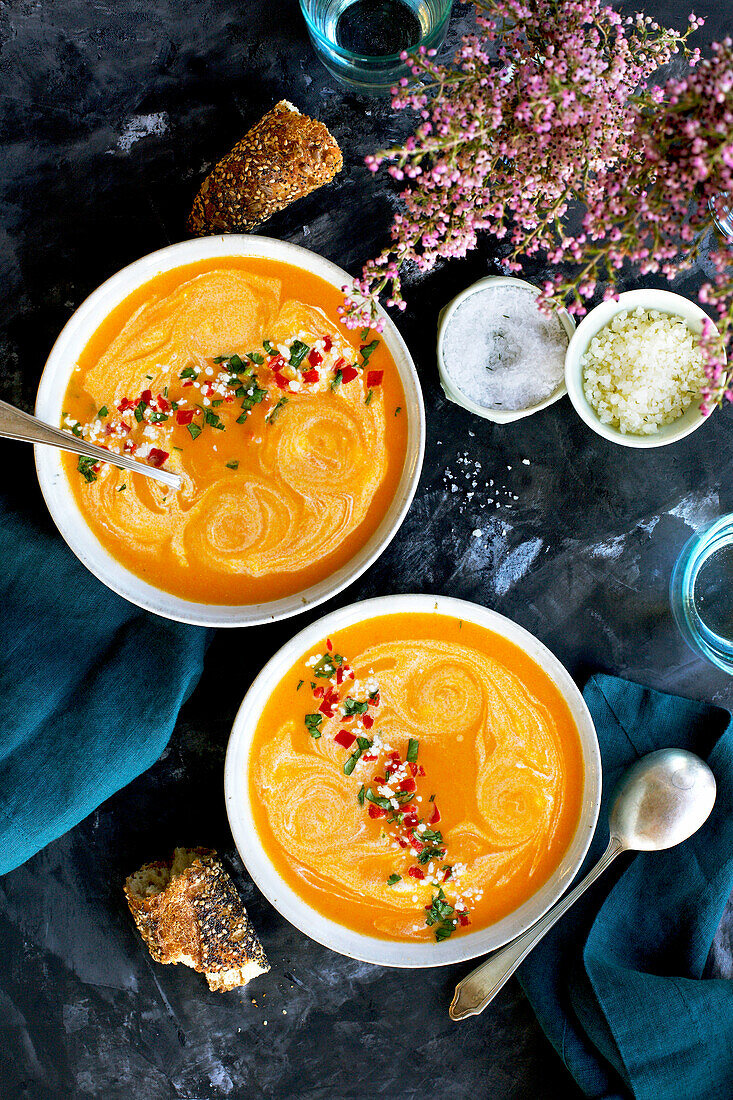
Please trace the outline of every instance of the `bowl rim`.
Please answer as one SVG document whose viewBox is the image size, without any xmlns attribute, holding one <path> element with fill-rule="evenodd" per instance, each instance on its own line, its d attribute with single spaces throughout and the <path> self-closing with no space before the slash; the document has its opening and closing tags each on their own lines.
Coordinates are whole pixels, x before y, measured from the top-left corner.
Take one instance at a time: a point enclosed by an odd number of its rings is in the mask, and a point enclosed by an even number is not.
<svg viewBox="0 0 733 1100">
<path fill-rule="evenodd" d="M 593 337 L 617 314 L 625 310 L 639 307 L 681 317 L 693 331 L 700 331 L 704 320 L 710 320 L 716 333 L 717 329 L 709 316 L 698 304 L 683 296 L 667 290 L 648 288 L 642 288 L 623 292 L 598 304 L 585 315 L 578 325 L 568 347 L 565 363 L 565 377 L 568 395 L 577 414 L 596 434 L 619 445 L 637 449 L 649 449 L 669 445 L 689 435 L 708 419 L 693 402 L 677 420 L 661 427 L 656 434 L 649 436 L 625 434 L 618 429 L 602 423 L 585 396 L 583 389 L 581 359 Z"/>
<path fill-rule="evenodd" d="M 37 476 L 48 511 L 66 543 L 83 564 L 107 587 L 137 606 L 171 620 L 203 626 L 242 627 L 260 625 L 297 615 L 332 598 L 360 577 L 384 551 L 399 530 L 415 494 L 423 462 L 426 435 L 424 403 L 415 365 L 403 337 L 381 307 L 379 313 L 385 324 L 381 335 L 394 359 L 404 391 L 408 423 L 406 453 L 398 485 L 387 510 L 367 542 L 334 573 L 294 594 L 254 604 L 209 604 L 182 598 L 144 581 L 110 554 L 97 538 L 78 507 L 62 467 L 60 450 L 39 445 L 34 446 Z M 274 259 L 307 270 L 340 289 L 351 277 L 332 262 L 300 246 L 264 236 L 231 234 L 183 241 L 147 254 L 113 274 L 86 298 L 67 321 L 51 349 L 39 383 L 35 412 L 40 419 L 54 424 L 60 421 L 64 394 L 79 353 L 108 314 L 130 294 L 160 273 L 198 261 L 232 256 Z"/>
<path fill-rule="evenodd" d="M 600 751 L 594 724 L 583 697 L 564 666 L 541 641 L 524 628 L 499 613 L 472 602 L 446 596 L 413 593 L 378 597 L 348 605 L 327 614 L 298 632 L 270 658 L 248 689 L 235 717 L 227 748 L 224 773 L 225 804 L 234 842 L 242 860 L 259 890 L 282 916 L 311 939 L 343 955 L 369 963 L 402 968 L 418 968 L 447 965 L 476 958 L 512 940 L 544 914 L 566 890 L 582 866 L 598 821 L 602 783 Z M 260 714 L 276 685 L 308 647 L 333 632 L 363 620 L 401 611 L 433 612 L 474 622 L 512 641 L 537 662 L 562 693 L 578 729 L 584 760 L 584 787 L 579 821 L 560 865 L 544 885 L 512 913 L 487 928 L 436 944 L 407 944 L 358 933 L 327 918 L 303 901 L 276 871 L 259 840 L 249 800 L 248 773 L 251 742 Z"/>
<path fill-rule="evenodd" d="M 449 302 L 440 312 L 437 333 L 437 355 L 438 369 L 441 386 L 447 398 L 478 416 L 496 423 L 511 423 L 536 413 L 553 404 L 567 394 L 566 384 L 564 374 L 555 391 L 538 403 L 516 410 L 499 410 L 480 405 L 458 388 L 450 378 L 444 363 L 443 350 L 444 335 L 449 321 L 456 309 L 470 296 L 486 286 L 506 286 L 511 285 L 533 290 L 538 297 L 542 289 L 529 281 L 512 276 L 496 275 L 487 275 L 468 286 Z M 565 308 L 556 311 L 570 342 L 575 331 L 575 321 Z"/>
</svg>

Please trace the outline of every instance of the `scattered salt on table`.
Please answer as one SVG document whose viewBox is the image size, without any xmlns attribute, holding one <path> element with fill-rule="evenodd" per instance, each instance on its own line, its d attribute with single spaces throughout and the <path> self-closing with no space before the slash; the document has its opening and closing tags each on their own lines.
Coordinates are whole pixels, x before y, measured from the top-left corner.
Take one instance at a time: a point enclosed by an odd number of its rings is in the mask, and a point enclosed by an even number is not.
<svg viewBox="0 0 733 1100">
<path fill-rule="evenodd" d="M 469 295 L 452 314 L 443 337 L 443 361 L 446 372 L 453 383 L 461 392 L 483 407 L 510 410 L 523 409 L 541 402 L 556 390 L 564 375 L 564 363 L 568 337 L 558 316 L 542 314 L 536 305 L 534 289 L 510 285 L 486 286 Z"/>
</svg>

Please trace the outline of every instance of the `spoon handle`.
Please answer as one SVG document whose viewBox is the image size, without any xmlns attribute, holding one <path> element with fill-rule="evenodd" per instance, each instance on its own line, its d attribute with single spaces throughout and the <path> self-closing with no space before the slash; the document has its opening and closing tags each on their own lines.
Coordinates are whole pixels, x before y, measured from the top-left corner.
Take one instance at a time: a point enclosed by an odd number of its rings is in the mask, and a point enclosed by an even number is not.
<svg viewBox="0 0 733 1100">
<path fill-rule="evenodd" d="M 576 887 L 560 900 L 539 920 L 516 939 L 492 955 L 458 984 L 449 1011 L 451 1018 L 456 1021 L 482 1012 L 529 953 L 555 923 L 605 870 L 623 849 L 621 842 L 613 835 L 605 852 L 598 862 Z"/>
<path fill-rule="evenodd" d="M 138 473 L 164 483 L 176 489 L 181 489 L 181 480 L 179 475 L 153 466 L 149 466 L 126 455 L 115 454 L 61 430 L 46 424 L 38 418 L 0 400 L 0 436 L 21 441 L 51 445 L 69 452 L 112 463 L 118 467 Z"/>
</svg>

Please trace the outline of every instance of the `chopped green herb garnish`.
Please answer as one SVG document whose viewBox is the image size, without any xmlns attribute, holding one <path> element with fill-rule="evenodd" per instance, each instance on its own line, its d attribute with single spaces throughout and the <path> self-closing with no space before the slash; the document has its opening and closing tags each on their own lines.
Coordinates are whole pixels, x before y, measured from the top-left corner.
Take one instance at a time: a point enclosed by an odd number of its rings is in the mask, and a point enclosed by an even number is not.
<svg viewBox="0 0 733 1100">
<path fill-rule="evenodd" d="M 135 419 L 138 423 L 142 422 L 144 418 L 144 413 L 147 406 L 146 406 L 145 402 L 140 401 L 136 407 L 134 411 L 134 415 Z"/>
<path fill-rule="evenodd" d="M 182 448 L 177 446 L 173 446 L 172 450 L 173 449 L 174 449 L 178 451 L 182 451 Z"/>
<path fill-rule="evenodd" d="M 152 380 L 153 378 L 153 376 L 149 375 L 146 374 L 145 377 L 148 380 Z"/>
<path fill-rule="evenodd" d="M 282 409 L 288 402 L 288 398 L 284 396 L 280 398 L 275 406 L 266 418 L 271 425 L 279 415 Z"/>
<path fill-rule="evenodd" d="M 350 775 L 352 774 L 362 752 L 355 750 L 347 759 L 343 766 L 343 771 L 345 775 Z"/>
<path fill-rule="evenodd" d="M 198 379 L 198 373 L 192 367 L 188 366 L 181 371 L 180 378 L 190 378 L 194 380 Z"/>
<path fill-rule="evenodd" d="M 395 416 L 396 416 L 402 411 L 402 407 L 401 406 L 397 406 L 395 410 Z"/>
<path fill-rule="evenodd" d="M 360 348 L 360 353 L 362 357 L 364 367 L 368 363 L 369 359 L 378 346 L 380 341 L 376 339 L 371 342 L 371 343 Z"/>
<path fill-rule="evenodd" d="M 245 414 L 256 404 L 260 404 L 267 395 L 267 390 L 259 387 L 256 376 L 252 377 L 252 385 L 245 391 L 245 395 L 241 406 Z M 238 419 L 237 423 L 243 423 L 246 419 L 246 415 Z"/>
<path fill-rule="evenodd" d="M 251 353 L 247 353 L 247 357 L 249 360 L 257 365 L 262 365 L 264 362 L 264 357 L 256 352 Z"/>
<path fill-rule="evenodd" d="M 74 436 L 79 437 L 83 437 L 82 427 L 77 423 L 71 427 L 71 431 Z"/>
<path fill-rule="evenodd" d="M 230 372 L 238 373 L 246 369 L 246 366 L 236 353 L 229 357 L 227 364 Z"/>
<path fill-rule="evenodd" d="M 418 739 L 410 738 L 408 742 L 408 746 L 406 758 L 407 762 L 416 762 L 418 757 L 419 743 Z"/>
<path fill-rule="evenodd" d="M 276 350 L 274 346 L 271 341 L 267 340 L 263 340 L 263 346 L 266 352 L 270 355 L 276 354 Z"/>
<path fill-rule="evenodd" d="M 126 489 L 127 485 L 123 483 L 122 485 L 118 487 L 117 491 L 120 492 Z"/>
<path fill-rule="evenodd" d="M 435 798 L 435 794 L 432 794 L 429 798 L 429 802 L 434 802 Z"/>
<path fill-rule="evenodd" d="M 373 398 L 373 390 L 369 389 L 365 398 L 364 404 L 368 406 L 371 402 Z"/>
<path fill-rule="evenodd" d="M 223 399 L 214 399 L 216 400 L 212 400 L 211 404 L 213 408 L 217 408 L 223 404 Z"/>
<path fill-rule="evenodd" d="M 357 798 L 360 805 L 362 806 L 364 805 L 366 790 L 364 785 L 362 784 L 358 793 Z"/>
<path fill-rule="evenodd" d="M 344 704 L 345 715 L 350 716 L 367 713 L 368 705 L 366 701 L 360 701 L 356 700 L 351 697 L 347 697 Z"/>
<path fill-rule="evenodd" d="M 205 423 L 216 429 L 224 430 L 224 425 L 219 416 L 209 408 L 204 408 L 203 410 Z"/>
<path fill-rule="evenodd" d="M 367 738 L 363 736 L 357 736 L 357 744 L 360 750 L 363 752 L 372 747 L 372 742 Z"/>
<path fill-rule="evenodd" d="M 108 409 L 106 405 L 99 408 L 97 415 L 98 418 L 105 418 L 108 414 Z"/>
<path fill-rule="evenodd" d="M 320 738 L 321 732 L 319 728 L 323 721 L 323 715 L 318 713 L 309 713 L 311 714 L 306 714 L 304 719 L 307 730 L 314 739 Z"/>
<path fill-rule="evenodd" d="M 296 691 L 300 690 L 304 682 L 301 678 L 296 688 Z"/>
<path fill-rule="evenodd" d="M 342 382 L 342 370 L 339 368 L 336 372 L 335 376 L 330 385 L 331 390 L 335 391 Z"/>
<path fill-rule="evenodd" d="M 187 426 L 187 429 L 194 440 L 200 435 L 202 431 L 201 427 L 193 423 L 192 423 Z"/>
<path fill-rule="evenodd" d="M 401 876 L 393 872 L 386 881 L 388 886 L 394 885 L 401 880 Z"/>
<path fill-rule="evenodd" d="M 296 339 L 291 346 L 289 364 L 293 367 L 298 368 L 310 350 L 310 346 L 301 341 Z"/>
<path fill-rule="evenodd" d="M 371 789 L 366 789 L 366 799 L 370 802 L 379 807 L 386 810 L 391 808 L 391 803 L 388 798 L 376 795 L 374 793 Z"/>
<path fill-rule="evenodd" d="M 361 329 L 360 338 L 363 342 L 367 337 L 370 331 L 368 327 L 365 327 L 362 331 Z"/>
<path fill-rule="evenodd" d="M 330 678 L 335 674 L 336 666 L 341 665 L 343 661 L 342 655 L 334 653 L 325 653 L 313 667 L 313 672 L 316 677 L 323 678 Z"/>
<path fill-rule="evenodd" d="M 94 468 L 97 464 L 97 460 L 87 456 L 79 456 L 78 461 L 77 468 L 88 484 L 97 480 L 97 476 Z"/>
<path fill-rule="evenodd" d="M 237 470 L 239 466 L 239 460 L 232 460 L 225 463 L 226 467 L 233 470 Z"/>
</svg>

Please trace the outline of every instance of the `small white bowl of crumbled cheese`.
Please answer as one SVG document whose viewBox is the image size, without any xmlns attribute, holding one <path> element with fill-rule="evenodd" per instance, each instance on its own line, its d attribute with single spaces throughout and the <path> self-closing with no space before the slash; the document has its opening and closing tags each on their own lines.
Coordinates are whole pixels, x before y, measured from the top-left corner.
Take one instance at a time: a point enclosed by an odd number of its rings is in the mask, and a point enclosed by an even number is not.
<svg viewBox="0 0 733 1100">
<path fill-rule="evenodd" d="M 578 326 L 567 350 L 565 366 L 566 385 L 571 402 L 580 416 L 597 434 L 627 447 L 648 448 L 670 444 L 693 432 L 706 418 L 700 408 L 705 375 L 699 339 L 707 315 L 698 305 L 675 293 L 659 290 L 638 290 L 623 293 L 593 309 Z"/>
</svg>

